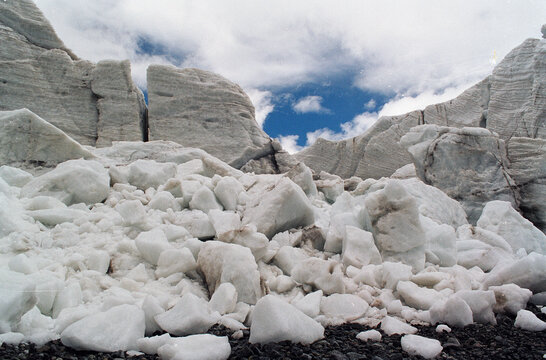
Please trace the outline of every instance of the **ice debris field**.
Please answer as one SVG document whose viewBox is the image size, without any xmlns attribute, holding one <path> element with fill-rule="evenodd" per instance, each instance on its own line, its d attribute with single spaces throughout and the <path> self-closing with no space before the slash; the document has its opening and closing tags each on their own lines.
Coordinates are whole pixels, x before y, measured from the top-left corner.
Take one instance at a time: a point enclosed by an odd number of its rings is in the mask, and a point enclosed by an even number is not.
<svg viewBox="0 0 546 360">
<path fill-rule="evenodd" d="M 324 337 L 325 327 L 355 322 L 372 328 L 355 335 L 358 341 L 381 341 L 394 334 L 402 335 L 400 343 L 403 353 L 431 358 L 443 355 L 440 341 L 418 335 L 417 325 L 431 325 L 440 333 L 475 323 L 495 324 L 499 312 L 515 315 L 514 325 L 524 331 L 546 331 L 546 323 L 525 308 L 529 302 L 546 309 L 546 132 L 545 128 L 546 26 L 541 29 L 543 39 L 527 39 L 507 55 L 488 77 L 452 100 L 402 115 L 382 117 L 362 135 L 336 142 L 321 139 L 294 156 L 283 150 L 281 144 L 267 135 L 256 122 L 254 106 L 242 88 L 219 75 L 203 70 L 152 64 L 147 71 L 147 105 L 141 90 L 132 82 L 130 61 L 103 60 L 95 64 L 81 59 L 68 49 L 33 0 L 0 1 L 0 345 L 28 342 L 40 345 L 55 340 L 75 350 L 156 354 L 164 360 L 228 359 L 232 351 L 228 336 L 258 344 L 287 341 L 309 345 Z M 217 324 L 229 330 L 226 337 L 206 332 Z"/>
<path fill-rule="evenodd" d="M 512 208 L 509 202 L 493 201 L 486 203 L 475 227 L 469 224 L 461 204 L 404 170 L 382 180 L 345 180 L 325 173 L 315 176 L 302 164 L 282 175 L 259 175 L 243 173 L 203 151 L 164 141 L 139 142 L 118 142 L 107 148 L 82 147 L 72 140 L 71 146 L 87 153 L 87 158 L 62 162 L 47 173 L 36 167 L 34 174 L 8 165 L 0 168 L 0 342 L 15 343 L 23 341 L 41 344 L 58 339 L 71 348 L 100 351 L 130 350 L 160 355 L 162 359 L 225 359 L 231 354 L 228 339 L 203 333 L 216 323 L 231 329 L 233 337 L 242 337 L 242 329 L 250 329 L 250 343 L 289 341 L 308 344 L 323 338 L 325 326 L 354 322 L 379 328 L 385 335 L 404 334 L 401 347 L 409 353 L 431 358 L 443 351 L 439 341 L 410 334 L 417 332 L 413 324 L 440 324 L 439 329 L 478 323 L 495 323 L 495 312 L 517 313 L 516 326 L 533 331 L 544 331 L 546 324 L 524 309 L 530 298 L 541 304 L 546 296 L 546 236 Z M 382 335 L 374 330 L 358 334 L 363 341 L 379 341 Z"/>
</svg>

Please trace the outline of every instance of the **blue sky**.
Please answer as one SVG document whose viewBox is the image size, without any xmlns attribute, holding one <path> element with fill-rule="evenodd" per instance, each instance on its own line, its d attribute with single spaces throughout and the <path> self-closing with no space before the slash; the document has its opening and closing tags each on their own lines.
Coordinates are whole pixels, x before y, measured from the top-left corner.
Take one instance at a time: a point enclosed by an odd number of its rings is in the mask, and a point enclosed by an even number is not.
<svg viewBox="0 0 546 360">
<path fill-rule="evenodd" d="M 105 59 L 130 59 L 132 66 L 133 79 L 144 91 L 146 67 L 153 63 L 199 68 L 216 72 L 241 85 L 254 103 L 258 122 L 269 135 L 279 139 L 286 149 L 293 152 L 313 143 L 319 136 L 335 140 L 358 135 L 364 131 L 380 116 L 399 114 L 452 98 L 490 73 L 495 63 L 526 38 L 540 36 L 540 27 L 546 18 L 546 2 L 542 0 L 409 0 L 347 0 L 340 2 L 329 0 L 229 0 L 93 0 L 35 0 L 67 46 L 82 58 L 94 61 Z"/>
<path fill-rule="evenodd" d="M 263 128 L 271 137 L 298 135 L 296 145 L 305 146 L 307 139 L 307 133 L 322 129 L 330 129 L 336 133 L 342 132 L 340 124 L 349 121 L 359 114 L 366 112 L 376 112 L 389 99 L 386 95 L 362 90 L 352 85 L 352 76 L 328 78 L 319 83 L 306 83 L 293 87 L 281 89 L 274 93 L 272 101 L 275 105 L 273 111 L 267 115 L 267 119 L 264 123 Z"/>
</svg>

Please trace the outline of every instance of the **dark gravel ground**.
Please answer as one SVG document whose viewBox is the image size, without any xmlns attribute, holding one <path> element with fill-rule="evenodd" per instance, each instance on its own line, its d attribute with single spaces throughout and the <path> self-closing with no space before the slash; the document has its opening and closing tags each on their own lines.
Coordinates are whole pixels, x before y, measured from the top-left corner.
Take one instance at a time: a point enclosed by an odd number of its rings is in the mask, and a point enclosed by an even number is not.
<svg viewBox="0 0 546 360">
<path fill-rule="evenodd" d="M 230 359 L 319 359 L 352 360 L 360 359 L 383 360 L 423 359 L 418 356 L 411 356 L 402 351 L 400 343 L 401 336 L 384 336 L 380 343 L 365 343 L 355 338 L 358 332 L 371 329 L 354 323 L 340 326 L 326 328 L 324 339 L 307 346 L 286 342 L 262 345 L 248 344 L 248 330 L 242 339 L 236 340 L 229 338 L 232 349 Z M 546 332 L 532 332 L 524 331 L 513 326 L 515 317 L 498 314 L 496 326 L 475 324 L 462 328 L 453 328 L 451 333 L 435 333 L 435 327 L 419 327 L 418 335 L 438 339 L 445 348 L 438 359 L 500 359 L 543 359 L 546 352 Z M 88 360 L 139 359 L 158 359 L 158 357 L 147 355 L 130 357 L 123 352 L 111 353 L 81 352 L 63 346 L 59 341 L 55 341 L 38 348 L 32 344 L 21 344 L 17 346 L 4 345 L 0 347 L 0 359 L 54 359 L 61 360 L 84 359 Z M 230 335 L 229 331 L 219 326 L 215 326 L 209 332 L 216 335 Z M 541 313 L 534 305 L 527 308 L 546 321 L 546 315 Z"/>
</svg>

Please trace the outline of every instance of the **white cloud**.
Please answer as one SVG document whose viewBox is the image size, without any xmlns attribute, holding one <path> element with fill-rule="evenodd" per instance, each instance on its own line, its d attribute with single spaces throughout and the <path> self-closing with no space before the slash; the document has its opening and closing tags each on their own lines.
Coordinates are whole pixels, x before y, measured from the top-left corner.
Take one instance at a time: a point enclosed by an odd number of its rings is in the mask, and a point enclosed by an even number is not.
<svg viewBox="0 0 546 360">
<path fill-rule="evenodd" d="M 284 136 L 280 135 L 277 139 L 280 143 L 282 145 L 283 149 L 287 151 L 288 153 L 293 154 L 302 150 L 303 148 L 304 147 L 298 145 L 297 142 L 299 140 L 299 136 L 297 135 L 288 135 Z"/>
<path fill-rule="evenodd" d="M 256 120 L 260 127 L 263 128 L 263 125 L 269 113 L 270 113 L 274 110 L 274 106 L 272 103 L 272 93 L 269 91 L 263 91 L 256 89 L 245 89 L 245 91 L 248 95 L 254 105 L 255 109 Z"/>
<path fill-rule="evenodd" d="M 307 134 L 307 145 L 320 136 L 336 140 L 357 135 L 370 126 L 376 117 L 403 113 L 454 97 L 459 90 L 480 80 L 490 73 L 494 62 L 499 61 L 513 48 L 529 37 L 539 37 L 545 9 L 544 0 L 445 0 L 431 1 L 427 0 L 401 1 L 346 0 L 339 6 L 332 6 L 332 0 L 239 0 L 235 1 L 147 0 L 35 0 L 67 46 L 82 58 L 94 61 L 105 59 L 130 59 L 132 64 L 133 77 L 139 86 L 145 87 L 145 70 L 149 63 L 157 63 L 196 67 L 216 72 L 241 85 L 248 90 L 256 108 L 257 121 L 262 125 L 274 107 L 270 91 L 311 82 L 318 84 L 339 75 L 353 74 L 352 84 L 367 92 L 384 94 L 392 98 L 376 115 L 370 102 L 366 112 L 341 125 L 340 130 L 320 129 Z M 156 45 L 156 51 L 146 54 L 138 48 L 144 41 Z M 287 135 L 283 141 L 287 144 L 298 145 L 293 135 Z M 315 100 L 302 109 L 316 109 L 320 102 Z"/>
<path fill-rule="evenodd" d="M 473 84 L 466 84 L 453 88 L 449 88 L 436 95 L 429 91 L 413 97 L 407 96 L 395 98 L 384 104 L 379 112 L 365 112 L 354 117 L 351 121 L 340 124 L 341 131 L 336 132 L 328 128 L 322 128 L 306 134 L 306 146 L 310 146 L 319 138 L 337 141 L 357 136 L 362 134 L 376 122 L 381 116 L 388 116 L 399 115 L 416 110 L 423 110 L 426 106 L 450 100 L 456 97 Z"/>
<path fill-rule="evenodd" d="M 300 113 L 327 113 L 331 110 L 324 108 L 321 104 L 324 99 L 320 96 L 307 96 L 300 99 L 294 103 L 292 107 L 295 112 Z"/>
<path fill-rule="evenodd" d="M 340 124 L 341 130 L 340 132 L 336 132 L 328 128 L 322 128 L 306 134 L 306 146 L 312 145 L 318 138 L 322 138 L 330 140 L 337 141 L 357 136 L 365 132 L 369 127 L 373 125 L 378 118 L 378 114 L 366 112 L 355 116 L 351 121 Z"/>
<path fill-rule="evenodd" d="M 374 99 L 371 99 L 365 104 L 365 108 L 369 110 L 371 110 L 375 108 L 376 106 L 376 101 Z"/>
<path fill-rule="evenodd" d="M 405 96 L 397 97 L 384 104 L 379 113 L 379 116 L 386 116 L 399 115 L 416 110 L 423 110 L 426 106 L 443 102 L 450 100 L 458 96 L 465 90 L 471 87 L 474 83 L 470 83 L 466 84 L 463 84 L 456 87 L 450 87 L 444 90 L 439 93 L 435 93 L 430 90 L 426 91 L 415 96 Z"/>
<path fill-rule="evenodd" d="M 153 1 L 145 0 L 36 0 L 65 43 L 83 58 L 95 61 L 106 58 L 127 59 L 143 65 L 134 67 L 135 78 L 142 80 L 146 59 L 137 49 L 140 40 L 146 39 L 164 50 L 159 61 L 177 65 L 198 67 L 217 72 L 247 88 L 269 89 L 273 86 L 291 86 L 305 82 L 317 82 L 350 69 L 358 75 L 353 82 L 363 90 L 383 92 L 387 94 L 412 96 L 428 91 L 435 93 L 442 89 L 482 79 L 491 69 L 490 58 L 494 51 L 500 60 L 509 50 L 529 37 L 539 37 L 545 6 L 543 0 L 503 0 L 397 1 L 347 0 L 337 7 L 327 0 L 280 0 L 273 2 L 262 0 L 219 1 L 161 0 Z"/>
</svg>

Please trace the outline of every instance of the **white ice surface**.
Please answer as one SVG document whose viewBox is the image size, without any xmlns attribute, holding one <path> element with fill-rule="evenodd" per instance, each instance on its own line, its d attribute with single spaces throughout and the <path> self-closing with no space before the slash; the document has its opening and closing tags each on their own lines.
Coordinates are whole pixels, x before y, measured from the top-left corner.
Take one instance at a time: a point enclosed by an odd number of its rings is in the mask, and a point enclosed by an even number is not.
<svg viewBox="0 0 546 360">
<path fill-rule="evenodd" d="M 491 201 L 486 204 L 478 221 L 477 226 L 495 233 L 504 238 L 510 245 L 514 251 L 523 248 L 529 253 L 534 251 L 546 256 L 546 235 L 514 209 L 509 202 L 503 201 Z"/>
<path fill-rule="evenodd" d="M 546 322 L 539 319 L 536 315 L 531 312 L 527 310 L 523 310 L 518 311 L 514 325 L 516 327 L 529 331 L 542 331 L 546 330 Z"/>
<path fill-rule="evenodd" d="M 347 294 L 333 294 L 326 297 L 323 297 L 321 301 L 320 308 L 321 313 L 326 316 L 332 318 L 341 319 L 345 322 L 355 320 L 365 315 L 366 311 L 368 310 L 369 304 L 357 295 Z"/>
<path fill-rule="evenodd" d="M 381 333 L 379 331 L 375 330 L 369 330 L 358 333 L 355 337 L 360 340 L 365 342 L 370 341 L 374 341 L 378 342 L 381 341 L 382 337 Z"/>
<path fill-rule="evenodd" d="M 451 296 L 446 300 L 435 303 L 430 309 L 430 318 L 432 324 L 440 323 L 444 323 L 450 326 L 463 327 L 472 323 L 473 321 L 473 315 L 472 310 L 466 302 L 455 294 Z"/>
<path fill-rule="evenodd" d="M 231 347 L 227 337 L 220 337 L 208 334 L 201 334 L 177 338 L 173 338 L 167 343 L 158 349 L 158 354 L 162 360 L 223 360 L 228 358 L 231 353 Z"/>
<path fill-rule="evenodd" d="M 314 318 L 319 315 L 321 308 L 321 302 L 323 295 L 323 290 L 318 290 L 308 294 L 304 297 L 292 303 L 295 307 L 311 318 Z"/>
<path fill-rule="evenodd" d="M 263 343 L 278 342 L 286 340 L 296 343 L 309 344 L 324 337 L 324 328 L 317 322 L 309 317 L 292 305 L 272 295 L 267 295 L 259 300 L 252 313 L 252 322 L 250 330 L 250 343 Z"/>
<path fill-rule="evenodd" d="M 53 170 L 35 178 L 22 187 L 20 196 L 30 198 L 39 195 L 45 195 L 54 197 L 68 205 L 80 203 L 85 203 L 89 205 L 101 202 L 107 197 L 110 186 L 110 178 L 106 169 L 98 162 L 91 160 L 70 160 L 60 164 Z"/>
<path fill-rule="evenodd" d="M 409 323 L 440 323 L 459 327 L 474 322 L 494 323 L 495 312 L 517 312 L 525 307 L 533 289 L 537 296 L 546 291 L 544 255 L 534 252 L 542 238 L 511 210 L 495 202 L 483 211 L 481 226 L 467 225 L 461 205 L 416 178 L 401 180 L 383 179 L 362 181 L 352 193 L 343 191 L 343 180 L 324 173 L 316 183 L 303 166 L 286 176 L 244 174 L 201 152 L 156 157 L 139 151 L 144 160 L 133 162 L 101 158 L 97 161 L 79 160 L 64 163 L 36 178 L 15 168 L 0 167 L 0 333 L 20 332 L 26 341 L 41 343 L 58 337 L 75 348 L 111 351 L 130 348 L 155 352 L 164 345 L 163 356 L 175 359 L 213 355 L 186 351 L 189 346 L 217 346 L 219 356 L 229 356 L 224 340 L 205 337 L 174 339 L 169 337 L 143 338 L 163 329 L 174 335 L 199 334 L 217 322 L 236 332 L 250 326 L 252 342 L 288 341 L 310 343 L 324 336 L 323 324 L 339 324 L 352 321 L 381 328 L 386 334 L 416 332 Z M 517 324 L 528 326 L 529 321 L 523 312 Z M 518 240 L 517 231 L 530 235 Z M 177 159 L 185 163 L 161 163 Z M 124 337 L 110 335 L 121 331 Z"/>
<path fill-rule="evenodd" d="M 494 307 L 494 311 L 498 313 L 502 313 L 506 312 L 516 314 L 520 309 L 525 309 L 526 305 L 533 294 L 530 290 L 522 288 L 514 284 L 506 284 L 499 286 L 492 286 L 488 289 L 494 292 L 496 300 Z"/>
<path fill-rule="evenodd" d="M 386 316 L 381 322 L 381 329 L 385 334 L 389 336 L 395 334 L 413 334 L 417 332 L 417 328 L 414 327 L 394 317 Z"/>
<path fill-rule="evenodd" d="M 215 291 L 211 298 L 209 303 L 211 310 L 219 312 L 222 315 L 233 312 L 235 309 L 237 302 L 237 291 L 235 287 L 230 283 L 226 282 L 221 284 Z"/>
<path fill-rule="evenodd" d="M 418 355 L 423 357 L 426 359 L 434 359 L 442 352 L 443 348 L 439 340 L 427 338 L 417 335 L 406 335 L 402 337 L 401 342 L 402 349 L 406 352 L 411 355 Z"/>
<path fill-rule="evenodd" d="M 137 339 L 144 337 L 145 327 L 145 319 L 144 312 L 134 305 L 119 305 L 106 311 L 93 314 L 85 317 L 67 327 L 61 334 L 61 340 L 63 344 L 77 350 L 88 350 L 110 352 L 121 350 L 137 350 Z"/>
<path fill-rule="evenodd" d="M 181 298 L 173 308 L 163 313 L 156 315 L 155 319 L 158 325 L 164 330 L 173 335 L 181 336 L 186 335 L 197 334 L 205 332 L 218 320 L 218 316 L 214 316 L 209 309 L 208 303 L 195 295 L 188 293 Z"/>
</svg>

